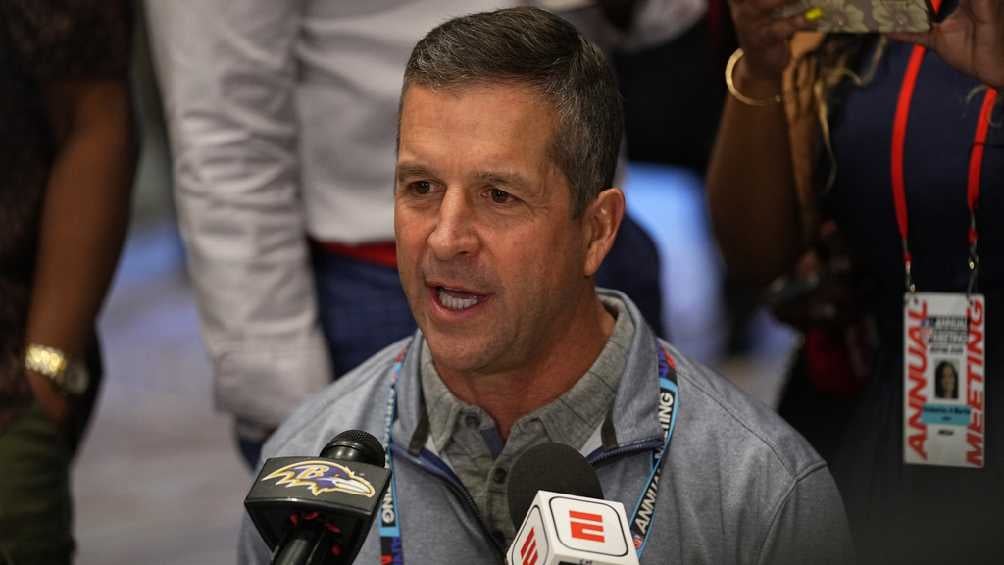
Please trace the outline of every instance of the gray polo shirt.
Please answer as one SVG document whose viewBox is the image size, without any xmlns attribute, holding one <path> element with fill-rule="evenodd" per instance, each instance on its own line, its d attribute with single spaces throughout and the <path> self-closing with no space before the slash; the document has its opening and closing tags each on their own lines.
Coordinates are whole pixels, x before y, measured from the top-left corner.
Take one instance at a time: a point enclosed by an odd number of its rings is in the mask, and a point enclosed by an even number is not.
<svg viewBox="0 0 1004 565">
<path fill-rule="evenodd" d="M 605 304 L 615 301 L 624 305 L 617 318 L 627 315 L 635 326 L 610 412 L 611 434 L 604 439 L 605 419 L 578 451 L 591 457 L 606 499 L 623 503 L 630 514 L 647 484 L 654 450 L 661 446 L 658 370 L 660 348 L 675 368 L 679 390 L 678 421 L 661 480 L 647 544 L 639 562 L 643 565 L 672 563 L 717 565 L 842 564 L 853 562 L 854 558 L 841 500 L 823 460 L 771 410 L 752 400 L 714 372 L 692 362 L 670 344 L 656 338 L 628 297 L 619 293 L 600 290 Z M 391 429 L 397 504 L 393 516 L 399 528 L 406 563 L 503 563 L 505 547 L 483 526 L 483 511 L 459 488 L 467 489 L 430 446 L 421 374 L 423 335 L 418 331 L 412 338 L 391 345 L 297 410 L 265 446 L 264 457 L 317 454 L 336 433 L 357 428 L 385 438 L 391 382 L 396 382 L 396 413 Z M 272 562 L 268 547 L 247 518 L 242 529 L 239 562 L 253 564 Z M 381 543 L 379 525 L 375 523 L 355 563 L 380 563 Z M 413 445 L 423 435 L 424 447 Z"/>
<path fill-rule="evenodd" d="M 531 446 L 546 442 L 564 443 L 580 450 L 600 425 L 613 402 L 623 373 L 635 327 L 620 301 L 605 301 L 604 304 L 616 320 L 611 336 L 590 368 L 572 388 L 550 403 L 522 417 L 514 424 L 504 445 L 491 417 L 482 408 L 461 401 L 444 385 L 435 368 L 426 341 L 422 351 L 421 378 L 429 419 L 429 438 L 436 453 L 447 462 L 472 496 L 486 524 L 497 538 L 510 542 L 515 534 L 509 511 L 506 489 L 508 472 L 520 454 Z"/>
</svg>

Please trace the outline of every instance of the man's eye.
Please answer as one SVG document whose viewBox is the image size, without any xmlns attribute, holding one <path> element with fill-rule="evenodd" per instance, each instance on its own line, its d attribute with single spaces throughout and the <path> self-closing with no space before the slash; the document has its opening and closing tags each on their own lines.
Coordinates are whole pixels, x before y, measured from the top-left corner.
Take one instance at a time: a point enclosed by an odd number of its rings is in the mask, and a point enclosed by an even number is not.
<svg viewBox="0 0 1004 565">
<path fill-rule="evenodd" d="M 432 189 L 432 184 L 428 181 L 419 181 L 411 183 L 411 190 L 417 194 L 421 195 L 428 194 Z"/>
<path fill-rule="evenodd" d="M 489 195 L 493 202 L 500 204 L 504 204 L 510 202 L 513 198 L 511 194 L 503 190 L 497 189 L 489 189 Z"/>
</svg>

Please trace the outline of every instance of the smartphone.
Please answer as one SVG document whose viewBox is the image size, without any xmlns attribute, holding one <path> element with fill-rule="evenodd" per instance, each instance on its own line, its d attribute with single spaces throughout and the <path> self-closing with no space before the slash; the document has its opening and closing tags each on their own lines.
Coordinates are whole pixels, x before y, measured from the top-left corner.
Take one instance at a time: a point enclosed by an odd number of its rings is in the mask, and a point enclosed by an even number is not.
<svg viewBox="0 0 1004 565">
<path fill-rule="evenodd" d="M 818 30 L 823 32 L 850 33 L 926 32 L 931 28 L 932 12 L 927 0 L 797 0 L 779 9 L 775 15 L 780 18 L 803 14 L 811 21 L 815 20 L 818 25 Z"/>
</svg>

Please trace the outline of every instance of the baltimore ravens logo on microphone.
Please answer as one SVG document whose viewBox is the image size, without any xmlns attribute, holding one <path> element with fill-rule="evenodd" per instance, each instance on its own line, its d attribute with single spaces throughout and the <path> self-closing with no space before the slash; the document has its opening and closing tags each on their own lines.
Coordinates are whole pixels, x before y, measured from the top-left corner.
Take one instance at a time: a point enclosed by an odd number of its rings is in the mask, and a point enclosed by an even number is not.
<svg viewBox="0 0 1004 565">
<path fill-rule="evenodd" d="M 376 492 L 372 484 L 343 465 L 324 460 L 308 460 L 297 462 L 284 466 L 270 474 L 261 481 L 277 480 L 276 485 L 288 488 L 301 487 L 306 487 L 316 496 L 331 492 L 337 492 L 368 497 L 374 497 Z"/>
</svg>

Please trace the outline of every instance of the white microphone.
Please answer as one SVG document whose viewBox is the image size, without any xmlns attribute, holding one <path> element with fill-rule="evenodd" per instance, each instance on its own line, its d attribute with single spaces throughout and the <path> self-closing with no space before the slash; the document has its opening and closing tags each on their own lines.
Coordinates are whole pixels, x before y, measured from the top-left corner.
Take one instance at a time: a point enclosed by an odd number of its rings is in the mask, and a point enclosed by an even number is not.
<svg viewBox="0 0 1004 565">
<path fill-rule="evenodd" d="M 520 455 L 510 471 L 507 490 L 510 513 L 518 534 L 507 552 L 507 564 L 512 565 L 557 565 L 566 564 L 619 565 L 637 565 L 638 561 L 623 506 L 620 502 L 605 501 L 601 486 L 594 470 L 578 451 L 566 444 L 544 443 L 530 448 Z"/>
<path fill-rule="evenodd" d="M 579 564 L 602 565 L 638 565 L 638 559 L 631 538 L 624 508 L 620 502 L 545 491 L 538 491 L 517 535 L 507 554 L 507 565 L 570 565 Z"/>
</svg>

